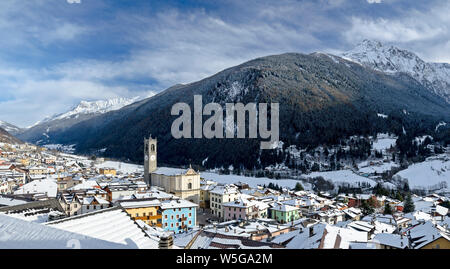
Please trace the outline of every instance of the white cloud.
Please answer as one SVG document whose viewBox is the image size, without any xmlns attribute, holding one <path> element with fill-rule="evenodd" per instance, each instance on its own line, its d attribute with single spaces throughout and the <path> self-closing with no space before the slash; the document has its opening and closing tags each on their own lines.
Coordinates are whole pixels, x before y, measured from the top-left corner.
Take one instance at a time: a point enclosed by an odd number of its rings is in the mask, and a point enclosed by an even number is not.
<svg viewBox="0 0 450 269">
<path fill-rule="evenodd" d="M 80 4 L 81 2 L 81 0 L 68 0 L 66 1 L 70 4 Z"/>
<path fill-rule="evenodd" d="M 379 4 L 383 1 L 381 0 L 368 0 L 366 1 L 370 4 Z"/>
</svg>

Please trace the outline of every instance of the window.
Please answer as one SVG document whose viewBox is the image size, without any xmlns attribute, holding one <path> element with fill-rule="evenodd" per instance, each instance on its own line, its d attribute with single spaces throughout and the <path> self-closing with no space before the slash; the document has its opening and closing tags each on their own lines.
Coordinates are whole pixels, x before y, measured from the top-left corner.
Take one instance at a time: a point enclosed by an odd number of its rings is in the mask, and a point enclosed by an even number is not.
<svg viewBox="0 0 450 269">
<path fill-rule="evenodd" d="M 136 213 L 136 217 L 139 217 L 139 213 Z"/>
<path fill-rule="evenodd" d="M 189 221 L 189 225 L 193 224 L 191 223 L 193 222 Z"/>
<path fill-rule="evenodd" d="M 144 218 L 146 215 L 146 213 L 143 213 Z"/>
<path fill-rule="evenodd" d="M 192 213 L 188 213 L 190 214 L 187 216 L 191 217 L 192 215 Z"/>
<path fill-rule="evenodd" d="M 172 221 L 174 218 L 174 216 L 172 214 L 171 217 Z"/>
<path fill-rule="evenodd" d="M 188 183 L 188 189 L 192 189 L 192 183 Z"/>
<path fill-rule="evenodd" d="M 88 210 L 89 210 L 89 205 L 85 208 Z"/>
</svg>

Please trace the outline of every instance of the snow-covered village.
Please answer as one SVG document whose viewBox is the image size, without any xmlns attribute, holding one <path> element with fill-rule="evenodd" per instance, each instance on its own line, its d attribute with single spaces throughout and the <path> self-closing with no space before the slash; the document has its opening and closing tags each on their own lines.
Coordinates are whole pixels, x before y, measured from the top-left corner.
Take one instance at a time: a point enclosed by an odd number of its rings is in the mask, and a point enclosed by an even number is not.
<svg viewBox="0 0 450 269">
<path fill-rule="evenodd" d="M 372 159 L 351 166 L 343 164 L 339 171 L 317 171 L 294 178 L 295 170 L 284 166 L 266 167 L 268 177 L 254 177 L 234 173 L 233 168 L 200 171 L 191 166 L 182 168 L 159 167 L 157 162 L 158 150 L 156 137 L 145 139 L 144 165 L 129 164 L 98 157 L 83 157 L 25 143 L 16 144 L 0 143 L 0 248 L 72 248 L 217 249 L 429 249 L 450 248 L 449 212 L 450 148 L 444 148 L 445 153 L 435 154 L 424 161 L 397 172 L 387 181 L 384 176 L 399 167 L 398 161 L 393 161 L 389 149 L 395 148 L 395 139 L 386 135 L 381 135 L 372 142 Z"/>
<path fill-rule="evenodd" d="M 104 268 L 149 266 L 206 268 L 220 266 L 297 267 L 387 267 L 396 262 L 402 267 L 418 266 L 420 260 L 428 266 L 447 267 L 450 233 L 450 1 L 434 0 L 31 0 L 0 0 L 0 258 L 6 266 L 85 266 Z"/>
</svg>

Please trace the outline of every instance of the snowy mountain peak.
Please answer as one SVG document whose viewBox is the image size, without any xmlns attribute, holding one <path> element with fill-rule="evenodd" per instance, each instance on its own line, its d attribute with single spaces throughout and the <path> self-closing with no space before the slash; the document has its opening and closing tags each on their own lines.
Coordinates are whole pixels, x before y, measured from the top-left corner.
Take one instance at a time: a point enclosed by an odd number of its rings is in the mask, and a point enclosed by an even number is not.
<svg viewBox="0 0 450 269">
<path fill-rule="evenodd" d="M 414 53 L 407 50 L 401 49 L 394 46 L 387 46 L 378 41 L 370 40 L 365 39 L 353 49 L 340 55 L 343 57 L 359 63 L 363 65 L 388 74 L 405 73 L 409 75 L 438 95 L 446 99 L 450 104 L 450 65 L 446 63 L 428 63 L 423 60 Z"/>
<path fill-rule="evenodd" d="M 71 118 L 75 118 L 80 115 L 87 114 L 102 114 L 111 111 L 117 110 L 123 107 L 138 101 L 143 98 L 140 97 L 128 98 L 119 97 L 106 100 L 90 101 L 82 101 L 76 106 L 67 112 L 60 114 L 49 116 L 42 120 L 29 127 L 30 128 L 38 125 L 44 123 L 49 122 L 55 120 L 61 120 Z"/>
</svg>

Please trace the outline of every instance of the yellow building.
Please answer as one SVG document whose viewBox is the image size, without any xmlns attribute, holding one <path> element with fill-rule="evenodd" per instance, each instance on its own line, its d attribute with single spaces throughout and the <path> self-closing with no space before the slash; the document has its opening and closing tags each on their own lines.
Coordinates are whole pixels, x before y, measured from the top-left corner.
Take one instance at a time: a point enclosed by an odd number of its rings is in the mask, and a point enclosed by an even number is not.
<svg viewBox="0 0 450 269">
<path fill-rule="evenodd" d="M 20 159 L 19 161 L 22 165 L 27 166 L 31 165 L 30 164 L 30 160 L 27 158 L 22 158 L 24 159 Z"/>
<path fill-rule="evenodd" d="M 162 227 L 162 215 L 160 210 L 160 201 L 156 199 L 150 200 L 136 200 L 124 201 L 120 203 L 120 204 L 130 216 L 134 220 L 140 220 L 144 221 L 147 225 L 153 226 Z"/>
<path fill-rule="evenodd" d="M 201 184 L 200 191 L 200 195 L 199 204 L 200 208 L 204 208 L 206 209 L 210 208 L 210 192 L 216 185 L 209 182 L 205 183 L 207 184 Z"/>
<path fill-rule="evenodd" d="M 117 173 L 115 169 L 111 168 L 100 168 L 99 171 L 99 173 L 105 175 L 109 175 L 116 176 Z"/>
<path fill-rule="evenodd" d="M 447 238 L 443 237 L 439 237 L 439 238 L 431 242 L 430 242 L 419 249 L 450 249 L 450 242 Z"/>
</svg>

